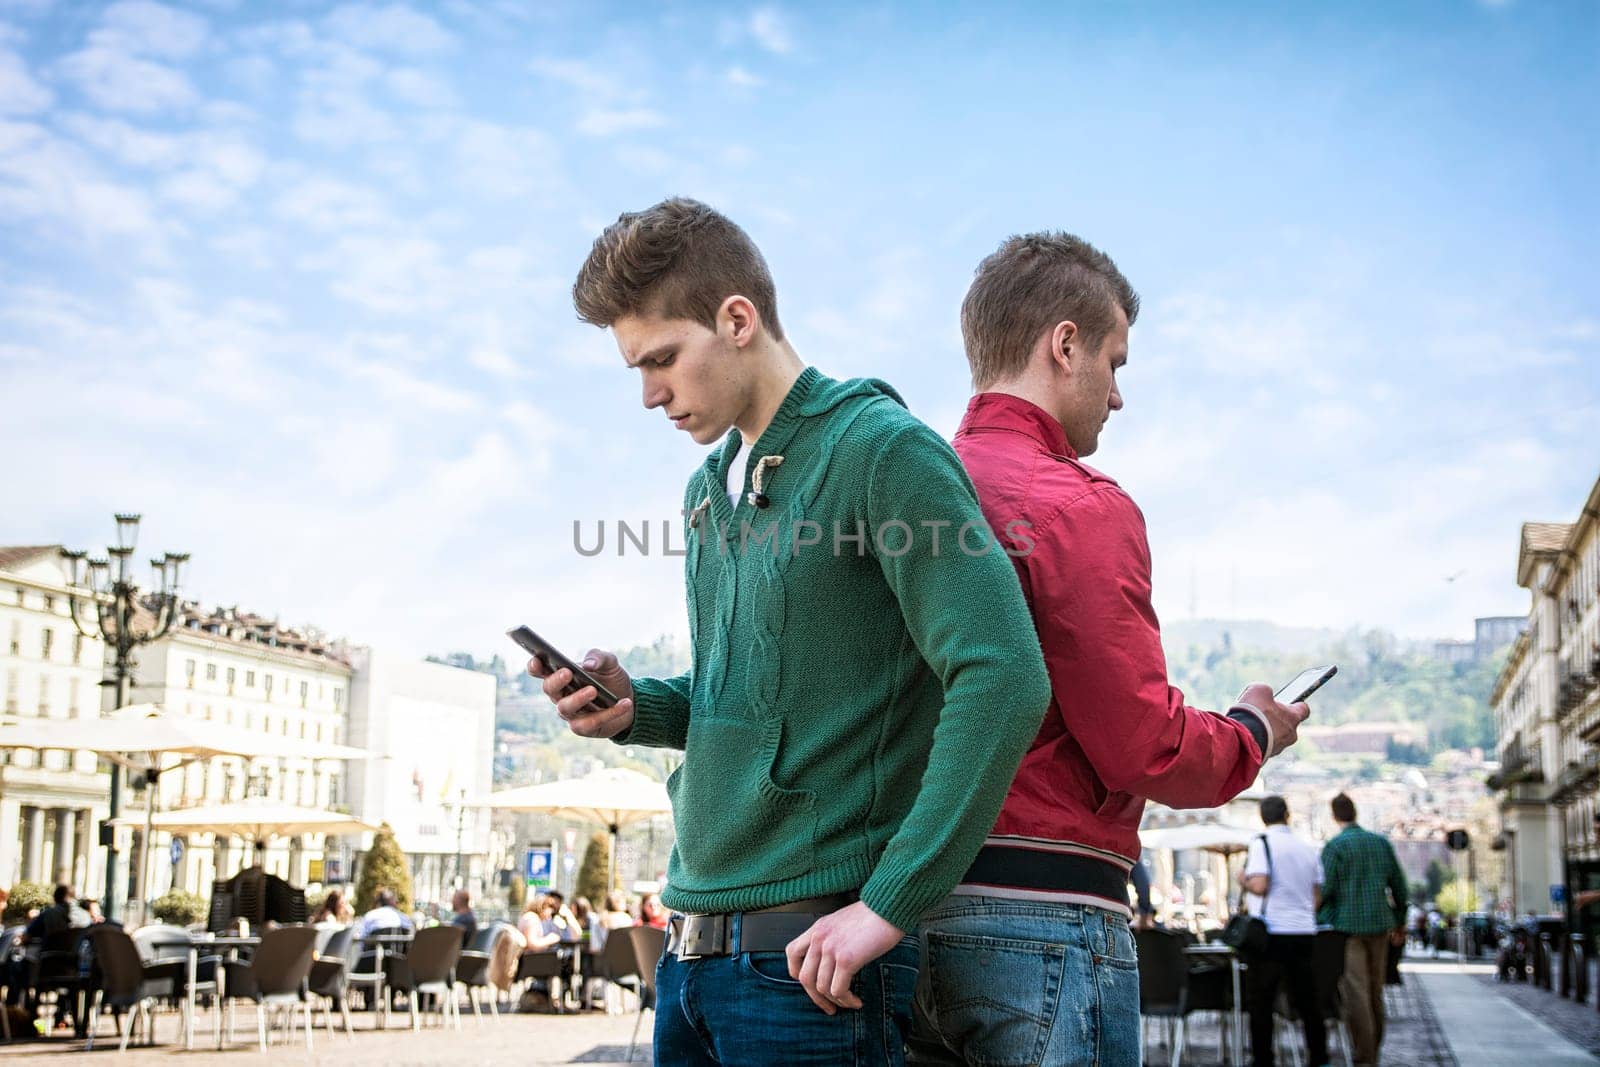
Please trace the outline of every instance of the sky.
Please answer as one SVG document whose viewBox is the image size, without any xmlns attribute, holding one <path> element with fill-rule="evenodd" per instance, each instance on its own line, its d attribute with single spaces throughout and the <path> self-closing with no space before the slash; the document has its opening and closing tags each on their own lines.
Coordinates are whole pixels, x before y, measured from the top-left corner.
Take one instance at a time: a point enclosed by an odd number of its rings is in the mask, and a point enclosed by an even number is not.
<svg viewBox="0 0 1600 1067">
<path fill-rule="evenodd" d="M 1091 463 L 1120 481 L 1147 515 L 1161 616 L 1259 618 L 1293 625 L 1382 627 L 1407 637 L 1470 636 L 1473 616 L 1526 611 L 1514 570 L 1521 521 L 1572 521 L 1600 470 L 1600 158 L 1600 7 L 1589 3 L 891 5 L 116 3 L 0 3 L 0 544 L 104 545 L 114 510 L 144 514 L 140 552 L 189 551 L 188 594 L 404 652 L 513 652 L 502 632 L 524 622 L 573 651 L 685 634 L 681 558 L 614 553 L 616 521 L 677 524 L 684 481 L 705 453 L 642 400 L 609 335 L 575 321 L 569 285 L 596 234 L 619 214 L 679 193 L 710 202 L 748 229 L 771 264 L 788 339 L 824 374 L 885 378 L 940 433 L 953 435 L 969 393 L 957 313 L 974 265 L 1010 233 L 1074 231 L 1110 253 L 1143 297 L 1116 413 Z M 574 550 L 574 522 L 591 542 L 599 521 L 612 527 L 607 553 L 589 559 Z"/>
</svg>

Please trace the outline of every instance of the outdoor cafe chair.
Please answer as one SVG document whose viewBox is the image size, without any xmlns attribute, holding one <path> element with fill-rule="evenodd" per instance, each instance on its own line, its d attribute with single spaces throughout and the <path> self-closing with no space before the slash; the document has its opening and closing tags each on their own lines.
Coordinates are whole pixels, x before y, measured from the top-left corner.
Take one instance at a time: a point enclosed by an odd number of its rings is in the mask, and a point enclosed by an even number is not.
<svg viewBox="0 0 1600 1067">
<path fill-rule="evenodd" d="M 519 958 L 514 983 L 527 982 L 530 987 L 534 980 L 546 980 L 551 1008 L 557 1012 L 564 1011 L 565 991 L 563 985 L 572 973 L 571 953 L 553 946 L 546 948 L 525 950 Z"/>
<path fill-rule="evenodd" d="M 16 948 L 15 941 L 23 930 L 24 926 L 14 926 L 0 931 L 0 1035 L 8 1042 L 13 1039 L 10 1024 L 9 1002 L 11 998 L 12 956 Z"/>
<path fill-rule="evenodd" d="M 456 1029 L 460 1028 L 459 1010 L 454 993 L 454 971 L 462 949 L 461 928 L 451 925 L 423 929 L 417 932 L 406 955 L 394 958 L 394 966 L 389 968 L 388 981 L 392 989 L 404 991 L 407 995 L 413 1030 L 419 1028 L 419 999 L 424 996 L 434 997 L 442 1026 L 453 1018 Z"/>
<path fill-rule="evenodd" d="M 1180 1063 L 1185 1044 L 1187 1015 L 1193 1010 L 1189 1005 L 1189 960 L 1185 953 L 1185 940 L 1176 933 L 1162 930 L 1136 930 L 1141 1016 L 1165 1021 L 1167 1032 L 1166 1044 L 1172 1048 L 1171 1064 L 1175 1067 Z"/>
<path fill-rule="evenodd" d="M 664 930 L 646 926 L 636 926 L 612 931 L 607 937 L 607 947 L 615 939 L 623 939 L 633 947 L 639 995 L 639 1009 L 626 1060 L 631 1062 L 636 1048 L 644 1010 L 656 1010 L 655 968 L 664 950 L 666 934 Z"/>
<path fill-rule="evenodd" d="M 53 931 L 45 937 L 30 973 L 35 1007 L 40 1006 L 47 995 L 51 995 L 55 1014 L 52 1021 L 60 1016 L 64 995 L 75 1005 L 72 1012 L 77 1036 L 84 1037 L 87 1000 L 93 984 L 93 973 L 83 973 L 80 966 L 82 942 L 89 936 L 90 928 L 80 927 Z"/>
<path fill-rule="evenodd" d="M 495 922 L 478 930 L 460 954 L 456 970 L 456 981 L 467 988 L 469 1001 L 476 1017 L 481 1021 L 482 1015 L 479 1000 L 480 991 L 486 989 L 490 991 L 489 999 L 492 1015 L 498 1019 L 498 995 L 491 981 L 491 969 L 496 943 L 513 927 L 501 922 Z"/>
<path fill-rule="evenodd" d="M 147 964 L 176 962 L 182 965 L 170 990 L 161 995 L 172 1002 L 182 1001 L 185 1012 L 189 1003 L 188 960 L 194 945 L 193 937 L 187 928 L 159 923 L 142 927 L 132 933 L 133 941 L 142 961 Z M 214 997 L 221 991 L 217 980 L 222 958 L 214 953 L 197 954 L 194 994 Z M 213 1013 L 214 1037 L 220 1037 L 221 1016 L 219 1011 Z"/>
<path fill-rule="evenodd" d="M 332 931 L 321 946 L 316 949 L 308 980 L 308 992 L 324 1001 L 326 1027 L 331 1035 L 333 1030 L 332 1013 L 335 1006 L 341 1011 L 346 1034 L 352 1032 L 348 1000 L 349 985 L 355 929 L 350 925 Z"/>
<path fill-rule="evenodd" d="M 246 998 L 256 1003 L 258 1038 L 261 1050 L 265 1051 L 268 1037 L 267 1014 L 273 1008 L 284 1010 L 292 1034 L 294 1010 L 301 1009 L 305 1012 L 305 1039 L 308 1052 L 312 1046 L 310 1005 L 306 997 L 306 987 L 312 965 L 316 929 L 309 926 L 286 926 L 264 931 L 250 961 L 225 961 L 224 968 L 223 1000 L 228 1009 L 228 1037 L 232 1039 L 232 1001 Z"/>
<path fill-rule="evenodd" d="M 157 998 L 172 996 L 186 979 L 187 959 L 147 962 L 141 958 L 133 938 L 119 926 L 102 924 L 92 928 L 87 934 L 93 953 L 98 979 L 88 1011 L 86 1049 L 93 1049 L 97 1017 L 100 1010 L 110 1008 L 119 1018 L 120 1041 L 119 1051 L 125 1051 L 132 1035 L 142 1016 L 146 1026 L 147 1044 L 154 1044 L 153 1004 Z"/>
</svg>

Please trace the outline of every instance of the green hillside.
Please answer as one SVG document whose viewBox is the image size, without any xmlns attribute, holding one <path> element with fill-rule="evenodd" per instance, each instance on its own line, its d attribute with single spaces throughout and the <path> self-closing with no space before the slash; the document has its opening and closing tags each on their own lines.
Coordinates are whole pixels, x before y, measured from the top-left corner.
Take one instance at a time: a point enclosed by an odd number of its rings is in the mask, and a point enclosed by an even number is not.
<svg viewBox="0 0 1600 1067">
<path fill-rule="evenodd" d="M 1326 663 L 1338 664 L 1340 673 L 1311 700 L 1314 723 L 1332 725 L 1355 721 L 1396 721 L 1423 725 L 1428 729 L 1430 753 L 1449 748 L 1495 747 L 1490 693 L 1505 656 L 1505 649 L 1476 663 L 1447 663 L 1378 629 L 1328 637 L 1299 651 L 1282 651 L 1236 640 L 1228 628 L 1217 629 L 1211 641 L 1180 644 L 1175 641 L 1180 627 L 1166 635 L 1169 676 L 1194 705 L 1213 708 L 1226 706 L 1253 680 L 1279 685 L 1306 667 Z M 1273 642 L 1279 649 L 1295 643 L 1286 640 Z"/>
</svg>

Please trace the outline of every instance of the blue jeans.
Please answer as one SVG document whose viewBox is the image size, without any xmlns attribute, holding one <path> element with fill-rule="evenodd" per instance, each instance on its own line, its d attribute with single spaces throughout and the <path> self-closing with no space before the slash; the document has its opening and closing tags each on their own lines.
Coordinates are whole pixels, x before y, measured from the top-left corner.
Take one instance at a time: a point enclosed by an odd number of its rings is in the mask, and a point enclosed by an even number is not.
<svg viewBox="0 0 1600 1067">
<path fill-rule="evenodd" d="M 851 988 L 864 1004 L 861 1010 L 840 1009 L 832 1017 L 822 1012 L 788 974 L 785 953 L 776 951 L 682 960 L 666 952 L 658 963 L 654 1053 L 656 1064 L 734 1067 L 781 1064 L 787 1067 L 858 1067 L 903 1065 L 918 956 L 916 940 L 908 938 L 857 974 Z"/>
<path fill-rule="evenodd" d="M 1089 906 L 1019 901 L 991 897 L 951 896 L 925 916 L 921 930 L 922 954 L 909 1051 L 912 1064 L 978 1064 L 984 1067 L 1094 1065 L 1117 1067 L 1140 1064 L 1142 1050 L 1137 957 L 1128 921 L 1115 912 Z"/>
</svg>

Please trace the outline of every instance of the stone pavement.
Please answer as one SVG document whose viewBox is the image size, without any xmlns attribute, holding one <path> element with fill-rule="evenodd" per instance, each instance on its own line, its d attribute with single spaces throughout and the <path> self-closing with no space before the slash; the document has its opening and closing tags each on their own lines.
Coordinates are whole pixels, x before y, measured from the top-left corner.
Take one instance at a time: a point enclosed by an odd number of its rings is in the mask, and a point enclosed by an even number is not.
<svg viewBox="0 0 1600 1067">
<path fill-rule="evenodd" d="M 1420 988 L 1438 1022 L 1438 1031 L 1458 1067 L 1511 1067 L 1589 1065 L 1600 1062 L 1589 1050 L 1565 1036 L 1550 1020 L 1557 1012 L 1576 1011 L 1589 1014 L 1586 1009 L 1541 990 L 1494 983 L 1492 963 L 1415 959 L 1403 967 Z"/>
<path fill-rule="evenodd" d="M 305 1053 L 300 1031 L 291 1044 L 279 1032 L 264 1058 L 257 1049 L 253 1017 L 246 1008 L 236 1014 L 236 1043 L 221 1052 L 208 1043 L 210 1018 L 203 1015 L 195 1052 L 184 1052 L 178 1040 L 179 1026 L 176 1015 L 164 1014 L 158 1018 L 155 1047 L 130 1047 L 128 1054 L 118 1057 L 109 1022 L 105 1023 L 89 1061 L 141 1067 L 159 1064 L 203 1065 L 328 1064 L 342 1067 L 418 1067 L 453 1063 L 546 1067 L 563 1063 L 624 1063 L 636 1016 L 632 1014 L 504 1014 L 497 1020 L 487 1017 L 479 1024 L 468 1011 L 459 1032 L 428 1027 L 416 1033 L 395 1024 L 387 1031 L 371 1032 L 371 1016 L 356 1014 L 354 1034 L 315 1032 L 313 1053 Z M 69 1067 L 82 1042 L 51 1039 L 0 1046 L 0 1067 Z M 654 1014 L 645 1012 L 634 1063 L 650 1063 L 649 1036 Z"/>
</svg>

